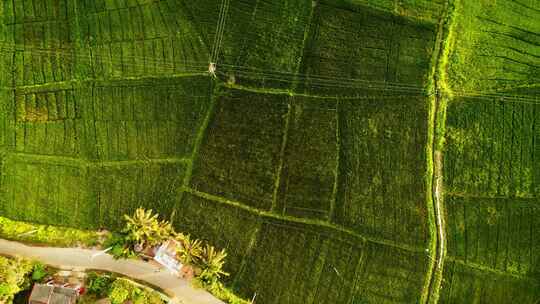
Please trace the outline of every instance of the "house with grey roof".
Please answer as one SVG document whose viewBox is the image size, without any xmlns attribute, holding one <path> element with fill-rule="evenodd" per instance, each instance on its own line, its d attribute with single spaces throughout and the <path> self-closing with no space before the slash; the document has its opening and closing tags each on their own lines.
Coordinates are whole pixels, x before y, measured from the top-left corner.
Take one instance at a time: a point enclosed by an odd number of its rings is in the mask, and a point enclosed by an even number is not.
<svg viewBox="0 0 540 304">
<path fill-rule="evenodd" d="M 35 284 L 32 290 L 29 300 L 28 304 L 75 304 L 79 297 L 79 292 L 77 289 L 64 286 L 58 286 L 51 284 Z"/>
</svg>

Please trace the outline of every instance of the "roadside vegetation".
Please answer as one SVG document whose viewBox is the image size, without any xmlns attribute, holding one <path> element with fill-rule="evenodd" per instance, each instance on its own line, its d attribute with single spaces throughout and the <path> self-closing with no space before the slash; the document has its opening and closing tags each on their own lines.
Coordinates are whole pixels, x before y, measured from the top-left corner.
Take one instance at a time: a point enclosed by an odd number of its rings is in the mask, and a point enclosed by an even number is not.
<svg viewBox="0 0 540 304">
<path fill-rule="evenodd" d="M 83 296 L 79 302 L 81 304 L 90 304 L 102 299 L 109 299 L 112 304 L 122 304 L 126 303 L 141 304 L 163 304 L 167 303 L 166 297 L 158 292 L 148 287 L 142 285 L 123 277 L 117 277 L 112 274 L 107 273 L 89 272 L 87 280 L 87 293 Z"/>
<path fill-rule="evenodd" d="M 59 247 L 83 247 L 88 248 L 95 247 L 99 247 L 104 243 L 106 239 L 110 238 L 110 233 L 86 230 L 55 226 L 30 223 L 11 220 L 4 217 L 0 217 L 0 238 L 17 241 L 35 244 L 41 244 Z"/>
</svg>

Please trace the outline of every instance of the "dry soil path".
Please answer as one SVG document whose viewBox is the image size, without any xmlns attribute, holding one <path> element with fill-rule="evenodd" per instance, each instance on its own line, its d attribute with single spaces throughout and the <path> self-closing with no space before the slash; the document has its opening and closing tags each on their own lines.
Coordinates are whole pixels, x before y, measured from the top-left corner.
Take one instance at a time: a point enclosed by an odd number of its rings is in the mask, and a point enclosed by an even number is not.
<svg viewBox="0 0 540 304">
<path fill-rule="evenodd" d="M 182 304 L 224 304 L 219 300 L 203 289 L 196 289 L 186 280 L 173 275 L 168 272 L 156 264 L 131 259 L 127 260 L 115 260 L 111 255 L 105 254 L 92 257 L 100 251 L 87 249 L 69 248 L 38 247 L 30 246 L 16 242 L 0 239 L 0 254 L 12 256 L 20 256 L 26 258 L 37 260 L 46 264 L 62 269 L 74 269 L 79 270 L 90 269 L 103 270 L 118 273 L 137 280 L 146 282 L 151 285 L 159 287 L 171 298 L 173 303 Z"/>
</svg>

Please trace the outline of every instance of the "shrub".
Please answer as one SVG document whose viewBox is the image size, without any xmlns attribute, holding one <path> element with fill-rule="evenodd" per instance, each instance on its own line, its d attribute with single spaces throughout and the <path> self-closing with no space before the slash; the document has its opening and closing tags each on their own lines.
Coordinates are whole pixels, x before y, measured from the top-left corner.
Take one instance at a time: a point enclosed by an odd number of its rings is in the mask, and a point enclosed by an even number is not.
<svg viewBox="0 0 540 304">
<path fill-rule="evenodd" d="M 130 296 L 131 290 L 131 286 L 124 283 L 126 282 L 122 280 L 118 280 L 113 283 L 109 292 L 108 296 L 111 302 L 111 304 L 122 304 L 126 301 L 127 301 Z"/>
<path fill-rule="evenodd" d="M 115 259 L 136 257 L 136 254 L 131 243 L 127 240 L 126 235 L 114 233 L 104 244 L 104 248 L 111 248 L 110 253 Z"/>
<path fill-rule="evenodd" d="M 109 298 L 112 304 L 122 304 L 128 300 L 136 304 L 164 304 L 164 302 L 157 292 L 140 287 L 137 286 L 130 281 L 129 280 L 120 278 L 113 282 L 110 289 L 109 294 Z"/>
<path fill-rule="evenodd" d="M 38 262 L 34 264 L 31 277 L 32 281 L 37 282 L 37 281 L 41 281 L 44 278 L 49 275 L 46 266 L 41 263 Z"/>
<path fill-rule="evenodd" d="M 110 287 L 114 280 L 111 276 L 107 275 L 101 275 L 94 272 L 88 273 L 88 281 L 87 285 L 88 289 L 88 293 L 101 297 L 105 297 L 108 293 Z"/>
<path fill-rule="evenodd" d="M 87 247 L 91 247 L 99 245 L 102 239 L 108 235 L 103 235 L 95 231 L 90 231 L 64 227 L 26 223 L 27 222 L 16 221 L 0 216 L 0 237 L 11 240 L 47 244 L 53 246 L 59 246 L 70 247 L 80 245 Z"/>
<path fill-rule="evenodd" d="M 219 282 L 207 287 L 208 290 L 215 296 L 225 302 L 231 304 L 252 304 L 252 302 L 240 298 L 236 295 L 230 290 L 225 287 L 222 283 Z"/>
</svg>

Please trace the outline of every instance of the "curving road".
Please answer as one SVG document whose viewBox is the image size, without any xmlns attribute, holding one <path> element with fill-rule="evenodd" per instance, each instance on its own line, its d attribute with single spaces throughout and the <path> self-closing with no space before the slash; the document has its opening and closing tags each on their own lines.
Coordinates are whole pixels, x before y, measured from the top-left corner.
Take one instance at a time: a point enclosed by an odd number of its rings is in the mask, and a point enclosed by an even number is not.
<svg viewBox="0 0 540 304">
<path fill-rule="evenodd" d="M 51 266 L 66 270 L 77 270 L 92 269 L 108 271 L 118 273 L 137 280 L 143 281 L 160 288 L 171 298 L 173 303 L 180 304 L 222 304 L 224 303 L 203 289 L 196 289 L 186 280 L 170 274 L 156 263 L 150 263 L 131 259 L 125 260 L 116 260 L 110 255 L 104 254 L 92 257 L 100 252 L 96 250 L 73 248 L 64 248 L 42 247 L 29 246 L 21 243 L 0 239 L 0 254 L 11 256 L 17 256 L 40 261 Z"/>
</svg>

